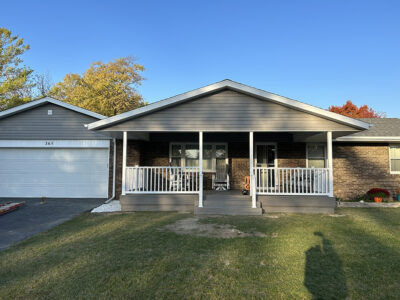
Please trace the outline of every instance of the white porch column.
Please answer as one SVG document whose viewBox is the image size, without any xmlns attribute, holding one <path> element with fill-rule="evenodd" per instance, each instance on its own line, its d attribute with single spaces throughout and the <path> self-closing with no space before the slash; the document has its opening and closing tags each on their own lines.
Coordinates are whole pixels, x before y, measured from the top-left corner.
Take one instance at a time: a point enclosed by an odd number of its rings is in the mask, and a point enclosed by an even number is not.
<svg viewBox="0 0 400 300">
<path fill-rule="evenodd" d="M 333 159 L 332 140 L 332 132 L 327 132 L 327 151 L 328 159 L 329 177 L 329 196 L 332 197 L 333 197 Z"/>
<path fill-rule="evenodd" d="M 254 147 L 253 149 L 254 143 L 253 132 L 249 132 L 249 152 L 250 176 L 250 194 L 252 198 L 252 208 L 256 208 L 256 192 L 255 183 L 256 183 L 254 171 L 254 165 L 253 167 L 254 161 Z"/>
<path fill-rule="evenodd" d="M 203 207 L 203 132 L 200 131 L 199 134 L 199 205 L 197 206 L 202 207 Z"/>
<path fill-rule="evenodd" d="M 123 133 L 123 149 L 122 168 L 122 195 L 125 195 L 126 193 L 125 186 L 126 188 L 126 165 L 127 147 L 127 133 L 125 130 Z"/>
</svg>

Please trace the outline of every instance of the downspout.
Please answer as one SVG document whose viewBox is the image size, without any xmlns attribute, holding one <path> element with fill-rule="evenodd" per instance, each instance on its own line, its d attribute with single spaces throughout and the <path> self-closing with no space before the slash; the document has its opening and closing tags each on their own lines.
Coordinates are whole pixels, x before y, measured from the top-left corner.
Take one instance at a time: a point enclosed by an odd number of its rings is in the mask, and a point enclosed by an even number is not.
<svg viewBox="0 0 400 300">
<path fill-rule="evenodd" d="M 112 201 L 115 197 L 115 185 L 116 167 L 116 140 L 117 139 L 113 138 L 113 175 L 112 184 L 113 182 L 112 189 L 112 197 L 105 201 L 105 203 L 108 203 Z"/>
</svg>

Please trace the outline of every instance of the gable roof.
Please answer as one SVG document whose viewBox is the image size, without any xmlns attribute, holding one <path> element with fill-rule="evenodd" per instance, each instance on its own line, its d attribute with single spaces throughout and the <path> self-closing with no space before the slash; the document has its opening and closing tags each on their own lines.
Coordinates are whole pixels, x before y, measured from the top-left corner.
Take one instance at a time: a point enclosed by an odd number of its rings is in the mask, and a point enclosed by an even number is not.
<svg viewBox="0 0 400 300">
<path fill-rule="evenodd" d="M 226 89 L 233 90 L 251 96 L 269 101 L 301 111 L 350 126 L 359 129 L 364 130 L 369 128 L 369 123 L 347 117 L 307 104 L 259 89 L 226 79 L 222 81 L 203 87 L 156 102 L 150 104 L 146 106 L 129 111 L 109 118 L 94 122 L 88 125 L 88 129 L 100 129 L 131 119 L 163 109 L 171 106 L 189 101 L 199 97 L 214 93 Z"/>
<path fill-rule="evenodd" d="M 106 118 L 106 116 L 75 106 L 55 99 L 50 97 L 46 97 L 41 99 L 28 102 L 28 103 L 20 105 L 10 109 L 0 112 L 0 119 L 19 113 L 48 103 L 51 103 L 82 114 L 84 114 L 101 120 Z"/>
<path fill-rule="evenodd" d="M 347 136 L 341 137 L 336 139 L 337 141 L 360 142 L 381 142 L 400 141 L 400 118 L 363 118 L 359 119 L 372 125 L 368 130 L 354 133 Z"/>
</svg>

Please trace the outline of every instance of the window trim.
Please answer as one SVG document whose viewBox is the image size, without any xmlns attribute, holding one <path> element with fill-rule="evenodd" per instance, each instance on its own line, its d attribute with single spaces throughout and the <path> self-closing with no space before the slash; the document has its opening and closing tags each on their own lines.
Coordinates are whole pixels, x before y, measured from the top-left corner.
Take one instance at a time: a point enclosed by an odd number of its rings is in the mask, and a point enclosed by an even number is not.
<svg viewBox="0 0 400 300">
<path fill-rule="evenodd" d="M 216 172 L 216 146 L 219 145 L 225 145 L 226 155 L 225 161 L 228 166 L 229 164 L 228 143 L 218 142 L 206 142 L 208 143 L 203 143 L 203 146 L 208 145 L 212 145 L 212 157 L 211 155 L 212 163 L 212 169 L 203 169 L 203 172 Z M 170 142 L 169 145 L 169 165 L 171 165 L 172 159 L 172 145 L 178 144 L 181 145 L 182 152 L 181 153 L 181 167 L 185 167 L 186 166 L 186 162 L 185 155 L 186 145 L 190 144 L 193 145 L 199 145 L 199 143 L 193 142 Z M 204 156 L 203 159 L 204 161 Z"/>
<path fill-rule="evenodd" d="M 323 160 L 324 158 L 324 163 L 325 167 L 323 168 L 327 168 L 327 162 L 328 164 L 327 155 L 327 145 L 323 143 L 306 143 L 306 168 L 310 168 L 309 165 L 309 158 L 308 147 L 309 145 L 313 145 L 317 146 L 319 145 L 324 147 L 324 155 Z M 318 159 L 318 157 L 313 157 L 313 159 Z"/>
<path fill-rule="evenodd" d="M 391 153 L 390 149 L 391 147 L 396 148 L 400 148 L 400 144 L 389 144 L 388 149 L 389 160 L 389 164 L 390 174 L 400 174 L 400 171 L 392 171 L 391 161 L 394 160 L 400 160 L 400 158 L 393 158 L 391 157 Z"/>
</svg>

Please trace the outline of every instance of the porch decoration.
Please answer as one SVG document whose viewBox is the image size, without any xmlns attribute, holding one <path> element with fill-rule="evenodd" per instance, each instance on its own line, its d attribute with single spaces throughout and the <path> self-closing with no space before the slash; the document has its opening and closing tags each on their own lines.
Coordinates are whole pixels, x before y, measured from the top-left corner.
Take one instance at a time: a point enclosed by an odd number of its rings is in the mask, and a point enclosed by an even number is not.
<svg viewBox="0 0 400 300">
<path fill-rule="evenodd" d="M 367 193 L 368 196 L 374 200 L 375 201 L 373 202 L 380 203 L 385 199 L 386 201 L 390 196 L 390 192 L 384 189 L 378 188 L 371 188 Z"/>
<path fill-rule="evenodd" d="M 250 189 L 250 176 L 245 176 L 244 179 L 244 189 L 242 190 L 242 194 L 245 195 L 249 195 Z"/>
</svg>

